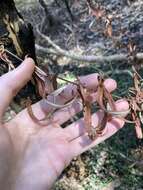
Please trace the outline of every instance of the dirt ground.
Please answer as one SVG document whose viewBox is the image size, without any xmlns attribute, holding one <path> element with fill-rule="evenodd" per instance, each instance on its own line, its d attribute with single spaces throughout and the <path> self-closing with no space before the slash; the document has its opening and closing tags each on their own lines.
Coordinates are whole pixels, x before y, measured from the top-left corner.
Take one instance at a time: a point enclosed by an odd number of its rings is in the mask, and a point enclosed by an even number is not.
<svg viewBox="0 0 143 190">
<path fill-rule="evenodd" d="M 16 0 L 16 4 L 18 9 L 22 14 L 26 21 L 32 24 L 35 32 L 36 42 L 44 46 L 48 45 L 36 34 L 36 26 L 40 24 L 43 26 L 42 30 L 47 35 L 57 44 L 64 49 L 66 49 L 79 54 L 92 55 L 111 55 L 117 53 L 128 53 L 127 45 L 131 40 L 136 46 L 136 50 L 143 53 L 143 0 L 134 1 L 118 0 L 105 0 L 95 1 L 95 3 L 100 3 L 101 7 L 105 10 L 107 15 L 112 17 L 112 27 L 113 33 L 111 38 L 105 34 L 106 24 L 105 19 L 98 19 L 89 13 L 89 10 L 85 0 L 71 0 L 70 3 L 71 10 L 74 16 L 74 20 L 72 22 L 64 4 L 59 0 L 60 7 L 53 1 L 46 0 L 48 8 L 58 21 L 54 27 L 49 29 L 45 23 L 45 13 L 36 0 L 30 0 L 24 1 L 20 0 Z M 124 190 L 143 190 L 143 164 L 140 162 L 143 158 L 143 144 L 142 140 L 138 140 L 135 135 L 134 129 L 132 125 L 126 125 L 124 128 L 111 138 L 105 142 L 97 146 L 91 150 L 74 159 L 70 165 L 61 176 L 53 188 L 53 190 Z M 37 52 L 39 63 L 51 68 L 53 72 L 57 72 L 69 79 L 74 79 L 75 75 L 83 75 L 100 71 L 117 80 L 118 84 L 118 89 L 114 94 L 123 97 L 127 94 L 128 88 L 132 85 L 131 76 L 122 71 L 131 70 L 131 63 L 122 62 L 97 64 L 98 63 L 83 63 L 71 60 L 64 57 L 59 57 L 56 62 L 49 60 L 45 54 L 41 54 Z"/>
</svg>

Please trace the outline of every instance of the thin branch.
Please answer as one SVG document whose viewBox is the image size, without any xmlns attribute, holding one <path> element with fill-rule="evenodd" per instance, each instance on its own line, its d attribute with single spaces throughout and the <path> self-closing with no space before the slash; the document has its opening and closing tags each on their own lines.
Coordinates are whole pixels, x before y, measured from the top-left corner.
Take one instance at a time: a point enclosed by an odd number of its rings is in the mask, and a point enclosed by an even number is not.
<svg viewBox="0 0 143 190">
<path fill-rule="evenodd" d="M 82 62 L 97 63 L 111 62 L 124 61 L 128 61 L 129 59 L 128 54 L 117 54 L 106 56 L 104 56 L 100 55 L 102 56 L 86 55 L 88 56 L 84 55 L 79 55 L 75 53 L 70 53 L 72 52 L 61 49 L 58 49 L 60 50 L 56 49 L 55 50 L 53 49 L 44 47 L 37 44 L 35 46 L 37 50 L 43 52 L 43 53 L 52 54 L 59 56 L 64 56 L 74 60 Z M 143 60 L 143 53 L 137 53 L 135 57 L 138 60 Z"/>
<path fill-rule="evenodd" d="M 59 56 L 64 56 L 77 61 L 83 62 L 98 63 L 111 62 L 124 61 L 128 61 L 129 59 L 129 55 L 127 54 L 116 54 L 107 56 L 103 56 L 87 55 L 78 55 L 77 53 L 73 53 L 67 50 L 62 49 L 62 48 L 57 45 L 47 36 L 43 34 L 37 29 L 38 34 L 44 39 L 48 42 L 48 44 L 52 46 L 52 48 L 48 48 L 41 46 L 37 44 L 35 45 L 37 50 L 45 53 L 52 54 Z M 138 60 L 143 60 L 143 53 L 137 53 L 135 57 Z"/>
<path fill-rule="evenodd" d="M 42 25 L 41 28 L 46 26 L 42 26 L 44 25 L 43 24 L 45 25 L 45 21 L 46 23 L 47 25 L 49 23 L 50 26 L 54 25 L 52 24 L 55 23 L 55 20 L 53 16 L 49 10 L 48 8 L 45 0 L 39 0 L 39 3 L 44 10 L 45 14 L 45 17 L 43 21 L 44 21 Z"/>
<path fill-rule="evenodd" d="M 39 3 L 44 10 L 45 11 L 45 15 L 49 14 L 49 13 L 46 2 L 44 1 L 46 0 L 39 0 Z"/>
</svg>

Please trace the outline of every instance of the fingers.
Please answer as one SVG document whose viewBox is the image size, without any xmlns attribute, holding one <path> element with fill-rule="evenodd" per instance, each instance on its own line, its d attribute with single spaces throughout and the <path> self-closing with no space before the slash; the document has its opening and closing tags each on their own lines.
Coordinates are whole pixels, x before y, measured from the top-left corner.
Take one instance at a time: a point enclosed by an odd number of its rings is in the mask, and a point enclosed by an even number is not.
<svg viewBox="0 0 143 190">
<path fill-rule="evenodd" d="M 59 110 L 54 113 L 52 117 L 52 121 L 55 123 L 59 123 L 57 124 L 61 125 L 70 119 L 75 115 L 81 111 L 82 111 L 83 106 L 82 105 L 79 101 L 80 100 L 75 100 L 75 102 L 70 106 Z"/>
<path fill-rule="evenodd" d="M 85 134 L 74 140 L 70 143 L 70 149 L 72 157 L 76 156 L 82 153 L 98 144 L 104 141 L 113 135 L 120 129 L 123 127 L 124 123 L 125 122 L 121 119 L 117 118 L 113 118 L 108 124 L 107 122 L 106 130 L 106 134 L 105 132 L 103 136 L 100 136 L 93 141 L 89 139 L 89 138 L 87 134 Z M 96 115 L 93 115 L 93 119 L 95 116 Z"/>
<path fill-rule="evenodd" d="M 72 99 L 75 95 L 77 93 L 77 89 L 75 85 L 69 84 L 71 85 L 67 85 L 67 86 L 61 94 L 56 97 L 56 103 L 59 104 L 63 105 L 64 104 L 68 101 Z M 53 107 L 48 104 L 45 100 L 41 100 L 41 101 L 37 103 L 32 106 L 33 110 L 34 113 L 37 118 L 40 119 L 44 118 L 47 114 L 53 110 Z M 80 78 L 82 84 L 88 88 L 89 89 L 95 89 L 95 92 L 98 84 L 98 82 L 97 78 L 98 74 L 91 74 Z M 105 86 L 110 92 L 114 90 L 115 90 L 116 86 L 117 86 L 115 81 L 112 79 L 109 79 L 105 80 Z M 60 114 L 60 118 L 61 118 L 60 124 L 63 122 L 68 121 L 66 120 L 70 119 L 71 115 L 68 108 L 60 111 L 64 114 Z M 80 105 L 80 109 L 75 108 L 76 110 L 71 112 L 73 113 L 72 115 L 73 117 L 74 113 L 77 113 L 76 109 L 77 110 L 81 111 L 81 107 Z M 49 101 L 53 102 L 53 96 L 50 96 L 49 94 L 48 99 Z M 94 101 L 95 96 L 94 94 L 93 101 Z M 74 110 L 74 106 L 72 109 Z M 65 115 L 65 113 L 66 114 L 66 118 Z M 64 118 L 65 117 L 65 120 Z"/>
<path fill-rule="evenodd" d="M 68 134 L 70 140 L 75 139 L 81 136 L 82 135 L 84 135 L 85 131 L 84 121 L 83 118 L 77 121 L 78 122 L 73 123 L 66 128 L 64 129 L 66 134 Z M 116 102 L 116 105 L 117 111 L 123 111 L 128 110 L 129 106 L 127 101 L 124 100 L 120 100 Z M 101 119 L 102 119 L 103 115 L 103 112 L 101 111 L 99 111 L 93 115 L 92 119 L 92 123 L 94 127 L 96 127 Z M 122 127 L 123 121 L 121 119 L 117 119 L 117 125 L 118 126 L 115 126 L 116 130 L 120 129 Z M 108 126 L 113 125 L 113 120 L 115 120 L 116 121 L 116 118 L 114 118 L 110 123 L 109 121 Z M 108 128 L 111 130 L 107 131 L 112 134 L 114 131 L 112 133 L 112 128 Z M 115 121 L 115 125 L 116 125 L 116 123 Z"/>
<path fill-rule="evenodd" d="M 10 103 L 13 98 L 17 93 L 31 78 L 32 74 L 34 70 L 34 61 L 30 58 L 26 58 L 21 65 L 14 70 L 9 72 L 6 74 L 0 77 L 0 112 L 0 117 L 2 116 L 5 110 Z"/>
</svg>

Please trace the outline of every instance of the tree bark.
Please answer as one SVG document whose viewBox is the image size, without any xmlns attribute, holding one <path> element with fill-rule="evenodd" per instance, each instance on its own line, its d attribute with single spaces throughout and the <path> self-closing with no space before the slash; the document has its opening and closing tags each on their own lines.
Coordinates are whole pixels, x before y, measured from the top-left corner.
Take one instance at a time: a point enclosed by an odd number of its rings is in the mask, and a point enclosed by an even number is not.
<svg viewBox="0 0 143 190">
<path fill-rule="evenodd" d="M 0 44 L 4 45 L 4 47 L 21 58 L 22 60 L 27 55 L 28 55 L 33 58 L 36 63 L 35 46 L 35 41 L 32 27 L 29 23 L 25 23 L 24 19 L 23 18 L 17 10 L 15 6 L 15 4 L 13 0 L 1 0 L 0 5 Z M 21 96 L 24 97 L 30 96 L 34 91 L 34 86 L 30 82 L 25 89 L 21 92 Z M 8 70 L 7 66 L 4 62 L 0 60 L 0 75 L 4 74 Z M 18 60 L 10 56 L 9 55 L 10 61 L 11 59 L 14 65 L 14 66 L 18 66 L 21 63 Z"/>
</svg>

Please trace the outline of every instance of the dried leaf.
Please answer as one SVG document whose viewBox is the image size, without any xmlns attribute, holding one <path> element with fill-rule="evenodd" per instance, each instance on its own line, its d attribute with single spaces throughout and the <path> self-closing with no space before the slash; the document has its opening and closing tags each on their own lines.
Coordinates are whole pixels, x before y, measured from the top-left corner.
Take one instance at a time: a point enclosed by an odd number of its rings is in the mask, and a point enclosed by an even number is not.
<svg viewBox="0 0 143 190">
<path fill-rule="evenodd" d="M 109 15 L 106 19 L 106 31 L 105 32 L 107 36 L 112 37 L 112 15 Z"/>
<path fill-rule="evenodd" d="M 102 110 L 106 110 L 106 108 L 104 104 L 104 83 L 103 85 L 104 81 L 104 80 L 102 76 L 98 76 L 98 81 L 97 96 L 97 102 Z"/>
<path fill-rule="evenodd" d="M 101 135 L 106 126 L 107 123 L 109 119 L 110 118 L 108 113 L 104 112 L 104 115 L 101 121 L 101 124 L 100 122 L 96 128 L 96 131 L 97 135 Z"/>
<path fill-rule="evenodd" d="M 6 64 L 7 62 L 8 67 L 8 71 L 13 70 L 15 68 L 12 62 L 8 57 L 6 53 L 3 45 L 1 45 L 0 48 L 0 59 L 4 61 Z"/>
<path fill-rule="evenodd" d="M 137 118 L 133 112 L 132 115 L 133 119 L 135 122 L 135 127 L 137 138 L 142 139 L 143 137 L 143 135 L 141 125 L 140 119 L 138 117 Z"/>
<path fill-rule="evenodd" d="M 106 32 L 109 37 L 112 37 L 112 25 L 111 24 L 107 26 Z"/>
<path fill-rule="evenodd" d="M 89 8 L 89 11 L 92 16 L 95 16 L 97 20 L 101 18 L 102 16 L 103 18 L 103 16 L 105 12 L 105 11 L 99 4 L 95 5 L 92 3 L 92 0 L 87 0 L 87 4 Z"/>
<path fill-rule="evenodd" d="M 104 96 L 107 100 L 112 111 L 116 111 L 116 106 L 113 98 L 110 92 L 104 87 Z"/>
<path fill-rule="evenodd" d="M 54 90 L 52 77 L 48 76 L 46 77 L 44 77 L 45 87 L 45 94 L 47 95 L 51 94 Z"/>
<path fill-rule="evenodd" d="M 138 75 L 135 73 L 134 74 L 133 78 L 134 80 L 134 84 L 135 90 L 136 90 L 138 94 L 139 92 L 140 94 L 141 90 L 139 86 L 140 83 Z"/>
<path fill-rule="evenodd" d="M 42 79 L 37 76 L 35 78 L 35 79 L 37 83 L 36 82 L 38 92 L 41 97 L 44 98 L 45 96 L 45 84 L 43 80 L 40 80 Z"/>
<path fill-rule="evenodd" d="M 101 18 L 104 14 L 104 10 L 99 8 L 93 8 L 95 9 L 90 9 L 92 15 L 96 17 L 97 20 Z"/>
<path fill-rule="evenodd" d="M 82 86 L 83 85 L 79 83 L 79 86 L 78 91 L 81 98 L 82 99 L 83 109 L 84 120 L 86 131 L 88 134 L 89 138 L 91 138 L 91 140 L 95 140 L 91 137 L 96 136 L 93 133 L 92 118 L 91 111 L 91 107 L 92 103 L 91 98 L 92 98 L 89 91 L 85 88 Z"/>
<path fill-rule="evenodd" d="M 46 97 L 44 96 L 51 94 L 56 88 L 57 90 L 57 75 L 53 74 L 47 74 L 39 68 L 37 66 L 35 72 L 37 83 L 38 81 L 39 93 L 41 97 Z M 43 92 L 44 94 L 41 93 Z"/>
<path fill-rule="evenodd" d="M 129 54 L 132 55 L 135 53 L 136 49 L 136 45 L 134 44 L 132 44 L 134 43 L 130 41 L 127 47 L 128 47 Z"/>
<path fill-rule="evenodd" d="M 49 121 L 53 113 L 54 112 L 49 113 L 46 117 L 40 120 L 34 115 L 31 104 L 32 104 L 32 101 L 28 98 L 27 102 L 26 103 L 27 110 L 30 117 L 33 121 L 34 122 L 40 126 L 47 126 L 49 123 Z"/>
</svg>

